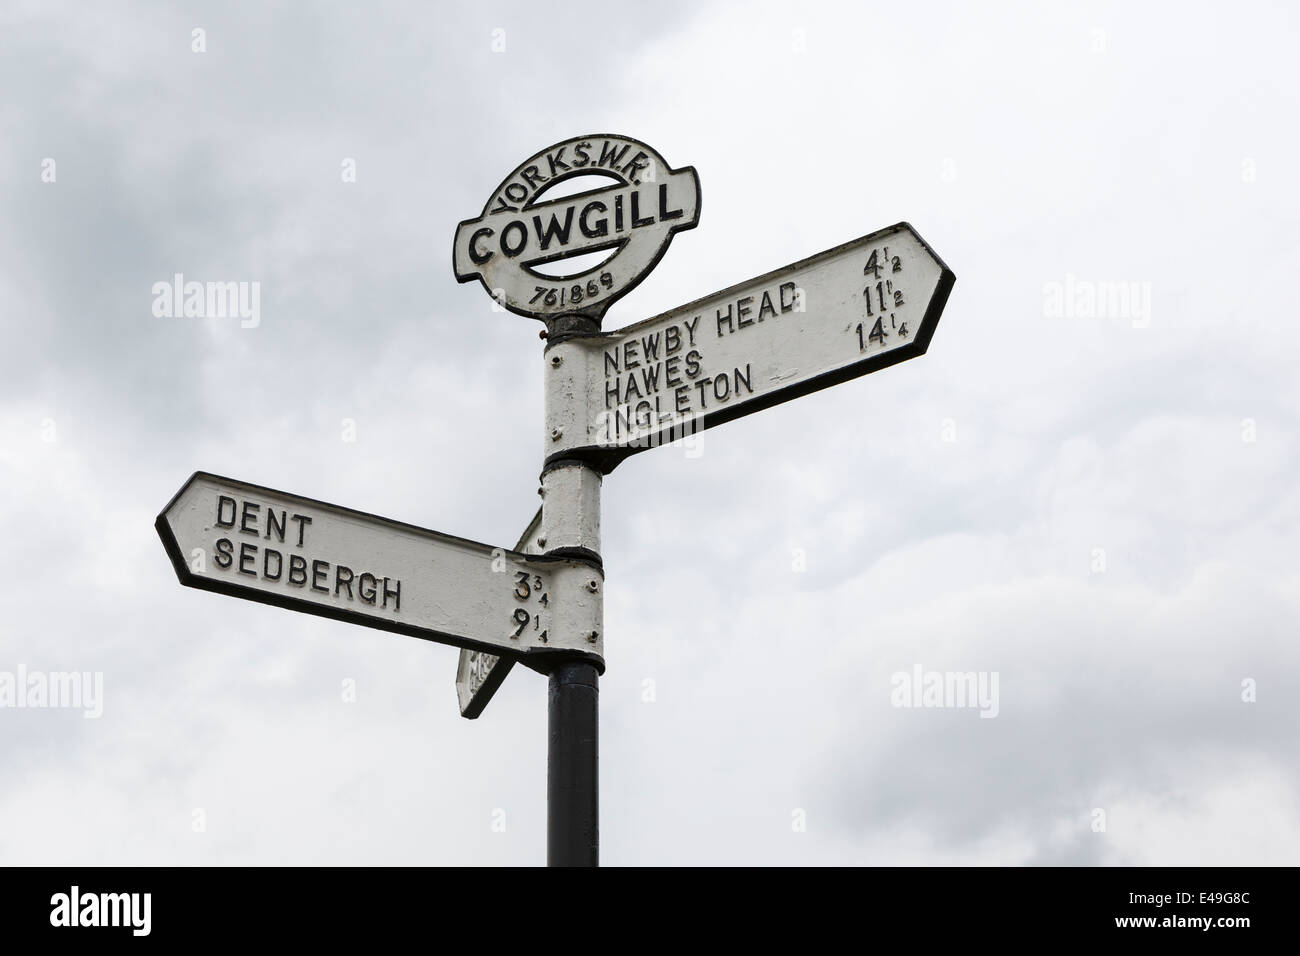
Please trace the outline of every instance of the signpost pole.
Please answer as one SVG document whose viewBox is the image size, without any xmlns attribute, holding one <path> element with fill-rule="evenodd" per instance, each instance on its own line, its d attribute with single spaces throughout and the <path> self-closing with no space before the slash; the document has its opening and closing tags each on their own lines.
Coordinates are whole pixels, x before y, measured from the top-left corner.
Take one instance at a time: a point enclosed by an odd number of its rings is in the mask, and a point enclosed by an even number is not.
<svg viewBox="0 0 1300 956">
<path fill-rule="evenodd" d="M 568 432 L 588 418 L 586 378 L 589 370 L 579 339 L 600 333 L 597 322 L 580 316 L 566 316 L 548 323 L 550 337 L 545 352 L 545 428 L 543 456 L 541 546 L 543 553 L 583 562 L 592 570 L 583 586 L 593 595 L 605 585 L 600 549 L 601 472 L 584 460 L 553 457 L 552 452 Z M 591 660 L 574 655 L 558 655 L 550 669 L 548 695 L 547 866 L 597 866 L 599 858 L 598 797 L 598 670 Z M 597 631 L 584 635 L 594 646 L 603 636 Z M 594 626 L 603 629 L 603 612 Z"/>
<path fill-rule="evenodd" d="M 598 679 L 596 669 L 590 662 L 559 663 L 550 673 L 548 699 L 548 769 L 547 792 L 548 809 L 547 866 L 598 866 Z"/>
</svg>

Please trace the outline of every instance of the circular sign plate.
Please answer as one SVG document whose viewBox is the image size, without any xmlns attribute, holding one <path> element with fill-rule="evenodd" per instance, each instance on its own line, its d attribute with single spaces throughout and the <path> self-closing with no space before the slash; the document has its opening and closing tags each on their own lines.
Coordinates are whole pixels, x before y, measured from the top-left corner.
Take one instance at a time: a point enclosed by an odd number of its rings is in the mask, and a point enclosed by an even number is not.
<svg viewBox="0 0 1300 956">
<path fill-rule="evenodd" d="M 636 140 L 618 135 L 591 135 L 568 139 L 534 155 L 513 171 L 491 195 L 480 216 L 458 224 L 453 251 L 453 270 L 460 283 L 478 279 L 501 307 L 518 314 L 544 320 L 563 315 L 584 315 L 599 320 L 612 303 L 635 287 L 653 268 L 665 252 L 674 233 L 697 226 L 700 206 L 699 179 L 693 167 L 672 169 L 654 149 Z M 556 198 L 546 196 L 554 185 L 580 176 L 607 181 L 592 189 Z M 594 266 L 587 258 L 579 269 L 564 270 L 564 259 L 609 250 L 607 257 Z"/>
</svg>

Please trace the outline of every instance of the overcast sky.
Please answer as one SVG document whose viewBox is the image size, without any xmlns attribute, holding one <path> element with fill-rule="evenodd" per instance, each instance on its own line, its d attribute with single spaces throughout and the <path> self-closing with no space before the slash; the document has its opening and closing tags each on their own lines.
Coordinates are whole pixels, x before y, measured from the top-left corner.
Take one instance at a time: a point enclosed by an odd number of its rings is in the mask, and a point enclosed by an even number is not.
<svg viewBox="0 0 1300 956">
<path fill-rule="evenodd" d="M 103 712 L 0 708 L 0 864 L 541 863 L 545 858 L 546 679 L 518 668 L 477 722 L 457 715 L 454 649 L 179 586 L 152 523 L 190 473 L 202 469 L 509 547 L 536 510 L 542 438 L 540 322 L 494 311 L 479 284 L 457 285 L 450 268 L 453 232 L 527 155 L 579 133 L 622 132 L 699 171 L 700 227 L 678 235 L 655 272 L 607 315 L 612 329 L 905 219 L 958 275 L 928 355 L 707 432 L 698 458 L 668 447 L 633 457 L 604 481 L 607 660 L 601 691 L 602 861 L 607 864 L 1296 863 L 1300 856 L 1297 612 L 1300 608 L 1297 329 L 1297 13 L 1274 5 L 999 4 L 183 4 L 0 5 L 0 536 L 0 670 L 103 672 Z M 184 277 L 260 283 L 260 322 L 154 316 L 152 285 Z M 915 669 L 998 674 L 999 712 L 892 707 L 892 675 Z M 1121 282 L 1138 309 L 1087 308 L 1088 295 Z"/>
</svg>

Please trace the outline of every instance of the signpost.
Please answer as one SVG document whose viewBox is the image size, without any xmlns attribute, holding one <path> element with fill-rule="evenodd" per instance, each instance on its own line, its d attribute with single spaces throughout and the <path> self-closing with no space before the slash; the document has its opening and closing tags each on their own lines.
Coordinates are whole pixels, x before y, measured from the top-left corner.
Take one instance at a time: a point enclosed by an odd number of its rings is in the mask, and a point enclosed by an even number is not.
<svg viewBox="0 0 1300 956">
<path fill-rule="evenodd" d="M 479 281 L 502 308 L 545 322 L 547 343 L 541 492 L 544 504 L 514 550 L 506 550 L 203 472 L 192 475 L 155 523 L 182 584 L 460 647 L 455 690 L 463 717 L 477 718 L 517 661 L 548 676 L 548 864 L 595 865 L 598 861 L 598 677 L 604 670 L 600 499 L 602 478 L 629 455 L 925 353 L 955 280 L 953 274 L 909 224 L 900 223 L 614 332 L 599 329 L 608 307 L 642 280 L 660 259 L 676 233 L 697 226 L 701 193 L 694 168 L 673 169 L 652 147 L 620 135 L 595 135 L 568 139 L 530 157 L 505 178 L 478 215 L 459 224 L 453 243 L 453 270 L 459 282 Z M 594 188 L 562 195 L 551 188 L 581 176 L 596 180 Z"/>
</svg>

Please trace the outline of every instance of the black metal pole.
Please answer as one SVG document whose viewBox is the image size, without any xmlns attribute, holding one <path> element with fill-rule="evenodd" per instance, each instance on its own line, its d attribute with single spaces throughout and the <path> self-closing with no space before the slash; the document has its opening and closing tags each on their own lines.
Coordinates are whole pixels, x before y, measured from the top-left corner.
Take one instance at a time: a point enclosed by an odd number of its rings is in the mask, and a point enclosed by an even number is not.
<svg viewBox="0 0 1300 956">
<path fill-rule="evenodd" d="M 550 673 L 548 695 L 548 766 L 547 789 L 548 813 L 547 866 L 598 866 L 598 675 L 594 665 L 579 662 L 558 664 Z"/>
</svg>

